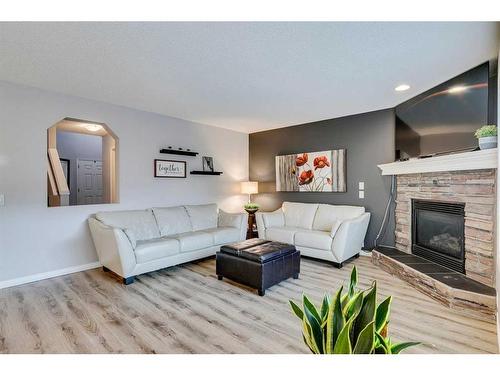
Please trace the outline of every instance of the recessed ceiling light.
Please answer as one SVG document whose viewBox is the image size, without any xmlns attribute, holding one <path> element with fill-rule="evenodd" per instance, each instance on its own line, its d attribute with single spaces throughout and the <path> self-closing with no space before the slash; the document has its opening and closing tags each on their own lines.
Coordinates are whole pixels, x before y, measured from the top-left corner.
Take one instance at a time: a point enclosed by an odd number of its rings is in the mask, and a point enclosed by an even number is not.
<svg viewBox="0 0 500 375">
<path fill-rule="evenodd" d="M 405 91 L 411 88 L 410 87 L 410 86 L 406 84 L 402 84 L 395 87 L 395 91 L 401 92 L 399 91 Z"/>
<path fill-rule="evenodd" d="M 102 128 L 102 126 L 101 125 L 93 124 L 86 124 L 84 127 L 89 131 L 93 132 L 97 132 L 101 130 Z"/>
<path fill-rule="evenodd" d="M 448 89 L 448 92 L 451 94 L 455 94 L 463 92 L 467 90 L 467 87 L 465 86 L 455 86 Z"/>
</svg>

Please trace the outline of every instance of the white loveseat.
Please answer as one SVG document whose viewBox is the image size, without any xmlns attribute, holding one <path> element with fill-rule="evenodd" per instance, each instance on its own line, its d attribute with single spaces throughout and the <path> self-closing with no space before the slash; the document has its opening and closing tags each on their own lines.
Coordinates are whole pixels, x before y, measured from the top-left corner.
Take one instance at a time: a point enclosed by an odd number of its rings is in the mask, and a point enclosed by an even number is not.
<svg viewBox="0 0 500 375">
<path fill-rule="evenodd" d="M 100 212 L 89 218 L 89 225 L 99 259 L 105 270 L 110 270 L 123 278 L 126 284 L 133 282 L 134 276 L 144 273 L 214 255 L 221 245 L 246 239 L 247 214 L 231 214 L 217 209 L 217 205 L 212 204 L 207 205 L 196 205 L 128 211 Z"/>
<path fill-rule="evenodd" d="M 315 204 L 284 202 L 281 208 L 273 212 L 267 213 L 256 213 L 256 219 L 259 237 L 265 239 L 293 244 L 299 249 L 302 255 L 332 261 L 338 268 L 342 267 L 343 262 L 359 254 L 363 244 L 370 218 L 370 214 L 366 212 L 364 207 L 321 204 Z"/>
</svg>

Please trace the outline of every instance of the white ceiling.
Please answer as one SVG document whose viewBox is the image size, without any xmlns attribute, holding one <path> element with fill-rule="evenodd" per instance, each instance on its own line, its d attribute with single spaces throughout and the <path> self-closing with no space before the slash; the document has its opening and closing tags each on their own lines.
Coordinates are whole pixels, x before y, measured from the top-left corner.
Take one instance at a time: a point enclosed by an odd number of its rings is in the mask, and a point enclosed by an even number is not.
<svg viewBox="0 0 500 375">
<path fill-rule="evenodd" d="M 498 26 L 494 23 L 271 23 L 0 23 L 0 80 L 18 83 L 195 121 L 245 132 L 252 132 L 391 107 L 464 71 L 496 56 L 498 52 Z M 394 92 L 394 87 L 401 83 L 409 83 L 412 89 L 403 93 Z"/>
</svg>

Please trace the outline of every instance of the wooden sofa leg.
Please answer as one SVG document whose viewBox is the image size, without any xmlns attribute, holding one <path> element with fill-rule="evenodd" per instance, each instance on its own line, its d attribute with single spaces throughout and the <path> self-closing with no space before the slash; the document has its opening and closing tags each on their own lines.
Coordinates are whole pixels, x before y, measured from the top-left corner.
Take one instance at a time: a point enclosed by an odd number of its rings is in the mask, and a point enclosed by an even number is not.
<svg viewBox="0 0 500 375">
<path fill-rule="evenodd" d="M 264 296 L 265 294 L 265 290 L 261 289 L 258 290 L 258 295 L 260 296 Z"/>
<path fill-rule="evenodd" d="M 341 269 L 343 266 L 343 262 L 337 263 L 338 262 L 334 262 L 333 264 L 336 268 Z"/>
<path fill-rule="evenodd" d="M 104 266 L 102 268 L 104 272 L 111 272 L 111 270 Z"/>
<path fill-rule="evenodd" d="M 358 254 L 354 255 L 355 260 L 356 259 L 360 257 L 360 253 L 356 253 Z"/>
<path fill-rule="evenodd" d="M 130 276 L 132 277 L 123 278 L 123 284 L 125 285 L 129 285 L 133 283 L 135 279 L 134 276 Z"/>
</svg>

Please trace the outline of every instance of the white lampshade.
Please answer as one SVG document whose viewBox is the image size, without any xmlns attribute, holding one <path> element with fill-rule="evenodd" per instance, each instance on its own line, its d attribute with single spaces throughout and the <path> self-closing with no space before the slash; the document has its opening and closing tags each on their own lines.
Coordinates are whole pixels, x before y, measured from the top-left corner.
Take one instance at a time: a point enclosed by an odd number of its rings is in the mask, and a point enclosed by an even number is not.
<svg viewBox="0 0 500 375">
<path fill-rule="evenodd" d="M 244 194 L 257 194 L 258 192 L 258 182 L 250 181 L 246 181 L 248 182 L 241 182 L 241 193 Z"/>
</svg>

